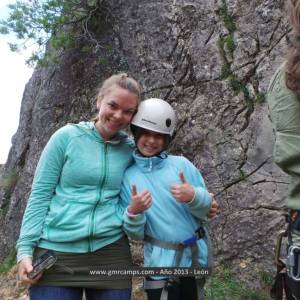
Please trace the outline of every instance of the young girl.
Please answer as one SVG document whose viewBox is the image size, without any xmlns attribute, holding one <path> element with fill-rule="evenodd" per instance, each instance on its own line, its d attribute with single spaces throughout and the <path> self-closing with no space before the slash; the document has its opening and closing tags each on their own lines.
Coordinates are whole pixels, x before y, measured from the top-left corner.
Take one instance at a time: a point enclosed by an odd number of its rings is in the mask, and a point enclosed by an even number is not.
<svg viewBox="0 0 300 300">
<path fill-rule="evenodd" d="M 123 179 L 121 194 L 121 200 L 124 206 L 128 206 L 124 215 L 124 229 L 130 238 L 145 241 L 144 254 L 144 266 L 149 267 L 208 267 L 208 260 L 209 252 L 207 232 L 202 223 L 211 206 L 212 196 L 206 189 L 202 176 L 195 166 L 183 156 L 167 155 L 166 149 L 171 139 L 175 126 L 175 113 L 171 106 L 166 102 L 160 99 L 148 99 L 141 103 L 135 116 L 132 121 L 132 130 L 137 148 L 133 155 L 135 163 L 127 169 Z M 197 280 L 193 277 L 182 277 L 172 282 L 164 277 L 146 278 L 145 287 L 149 300 L 160 299 L 202 299 L 204 280 Z"/>
</svg>

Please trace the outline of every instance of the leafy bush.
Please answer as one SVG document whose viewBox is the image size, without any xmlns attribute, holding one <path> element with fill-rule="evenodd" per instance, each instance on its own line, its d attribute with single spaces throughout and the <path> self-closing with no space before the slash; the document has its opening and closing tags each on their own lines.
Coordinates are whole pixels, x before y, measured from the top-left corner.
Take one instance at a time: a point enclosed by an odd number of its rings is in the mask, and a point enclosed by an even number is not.
<svg viewBox="0 0 300 300">
<path fill-rule="evenodd" d="M 63 50 L 74 47 L 75 43 L 81 39 L 87 40 L 96 47 L 100 46 L 89 28 L 100 19 L 99 15 L 101 11 L 103 0 L 23 0 L 25 1 L 18 0 L 13 4 L 8 5 L 9 9 L 9 16 L 5 19 L 0 21 L 0 33 L 5 34 L 14 33 L 16 37 L 21 42 L 17 43 L 10 43 L 10 50 L 15 51 L 26 49 L 33 45 L 37 46 L 37 50 L 33 51 L 27 62 L 29 65 L 44 64 L 50 59 L 54 60 L 58 58 Z M 58 51 L 46 55 L 45 49 L 49 45 Z"/>
</svg>

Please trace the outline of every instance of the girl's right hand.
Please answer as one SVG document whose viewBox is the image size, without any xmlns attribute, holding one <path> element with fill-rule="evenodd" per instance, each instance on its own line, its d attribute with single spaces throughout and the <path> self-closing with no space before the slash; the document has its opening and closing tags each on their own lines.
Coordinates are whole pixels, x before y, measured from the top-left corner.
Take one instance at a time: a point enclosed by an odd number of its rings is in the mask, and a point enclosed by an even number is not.
<svg viewBox="0 0 300 300">
<path fill-rule="evenodd" d="M 26 257 L 20 261 L 18 265 L 18 279 L 24 284 L 35 284 L 41 278 L 42 274 L 43 273 L 38 274 L 34 279 L 30 279 L 29 280 L 28 275 L 33 269 L 32 262 L 32 258 L 28 257 Z"/>
<path fill-rule="evenodd" d="M 214 218 L 217 215 L 218 211 L 218 204 L 215 198 L 215 194 L 214 193 L 210 193 L 210 194 L 212 198 L 211 207 L 207 214 L 207 217 L 210 219 Z"/>
<path fill-rule="evenodd" d="M 131 202 L 128 208 L 127 209 L 128 213 L 133 214 L 137 214 L 141 213 L 145 210 L 151 207 L 152 203 L 152 199 L 151 194 L 150 192 L 146 190 L 141 193 L 138 193 L 135 185 L 132 185 L 132 193 Z"/>
</svg>

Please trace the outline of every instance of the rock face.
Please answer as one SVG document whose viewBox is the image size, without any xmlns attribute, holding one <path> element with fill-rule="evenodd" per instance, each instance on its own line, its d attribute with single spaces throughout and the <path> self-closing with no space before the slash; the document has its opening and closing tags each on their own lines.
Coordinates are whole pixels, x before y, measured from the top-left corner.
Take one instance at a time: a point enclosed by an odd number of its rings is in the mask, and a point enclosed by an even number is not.
<svg viewBox="0 0 300 300">
<path fill-rule="evenodd" d="M 78 49 L 66 51 L 61 63 L 35 71 L 25 90 L 22 103 L 19 128 L 14 138 L 4 172 L 15 179 L 1 191 L 0 252 L 5 254 L 14 244 L 18 236 L 21 220 L 27 201 L 34 172 L 40 153 L 51 134 L 65 123 L 88 119 L 95 111 L 94 94 L 99 82 L 113 73 L 125 71 L 140 81 L 144 88 L 144 97 L 161 97 L 172 103 L 178 114 L 178 127 L 171 148 L 173 153 L 186 155 L 202 172 L 209 190 L 216 193 L 220 208 L 220 215 L 211 224 L 216 262 L 230 265 L 236 272 L 242 268 L 242 279 L 253 277 L 255 283 L 259 270 L 273 270 L 273 252 L 276 233 L 285 224 L 282 215 L 288 179 L 272 162 L 272 131 L 264 98 L 271 75 L 284 59 L 286 40 L 289 30 L 282 0 L 200 0 L 168 0 L 162 1 L 140 0 L 114 0 L 107 3 L 110 14 L 104 29 L 97 31 L 96 36 L 101 46 L 90 53 L 83 53 Z"/>
</svg>

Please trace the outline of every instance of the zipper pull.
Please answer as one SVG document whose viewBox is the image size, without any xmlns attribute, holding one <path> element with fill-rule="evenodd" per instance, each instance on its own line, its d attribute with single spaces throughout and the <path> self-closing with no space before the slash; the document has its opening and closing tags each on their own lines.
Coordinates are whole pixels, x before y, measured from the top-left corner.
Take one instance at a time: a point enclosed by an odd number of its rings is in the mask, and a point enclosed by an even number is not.
<svg viewBox="0 0 300 300">
<path fill-rule="evenodd" d="M 152 169 L 153 164 L 152 163 L 152 159 L 150 157 L 150 161 L 148 170 L 151 171 Z"/>
</svg>

